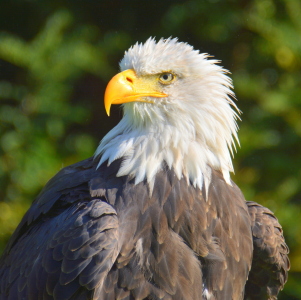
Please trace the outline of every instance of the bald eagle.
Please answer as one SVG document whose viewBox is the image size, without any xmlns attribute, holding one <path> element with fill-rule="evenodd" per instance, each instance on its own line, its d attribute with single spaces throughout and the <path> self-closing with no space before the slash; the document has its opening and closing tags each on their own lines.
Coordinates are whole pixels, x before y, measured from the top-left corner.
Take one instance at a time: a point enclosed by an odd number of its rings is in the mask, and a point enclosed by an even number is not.
<svg viewBox="0 0 301 300">
<path fill-rule="evenodd" d="M 281 226 L 271 211 L 254 202 L 247 202 L 229 175 L 233 170 L 231 158 L 237 136 L 237 126 L 238 110 L 233 100 L 232 84 L 224 69 L 206 54 L 202 54 L 189 45 L 170 38 L 157 41 L 150 37 L 145 44 L 136 44 L 127 51 L 120 64 L 121 72 L 110 81 L 105 92 L 105 109 L 109 115 L 112 104 L 123 104 L 123 117 L 119 124 L 104 137 L 93 157 L 65 168 L 50 180 L 32 204 L 9 241 L 0 262 L 0 300 L 29 299 L 34 300 L 58 299 L 137 300 L 147 299 L 206 300 L 275 299 L 285 284 L 289 267 L 288 248 L 284 240 Z"/>
</svg>

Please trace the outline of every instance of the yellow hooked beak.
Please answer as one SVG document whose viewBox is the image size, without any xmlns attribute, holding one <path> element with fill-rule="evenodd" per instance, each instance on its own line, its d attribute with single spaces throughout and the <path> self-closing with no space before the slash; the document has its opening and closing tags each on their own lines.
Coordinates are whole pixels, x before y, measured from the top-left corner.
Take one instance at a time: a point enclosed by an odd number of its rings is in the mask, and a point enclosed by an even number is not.
<svg viewBox="0 0 301 300">
<path fill-rule="evenodd" d="M 112 104 L 119 104 L 137 101 L 140 102 L 152 102 L 143 97 L 167 97 L 167 94 L 156 91 L 157 83 L 152 80 L 137 77 L 133 69 L 129 69 L 115 75 L 108 84 L 105 92 L 104 101 L 106 111 L 109 117 L 110 113 L 110 109 Z"/>
</svg>

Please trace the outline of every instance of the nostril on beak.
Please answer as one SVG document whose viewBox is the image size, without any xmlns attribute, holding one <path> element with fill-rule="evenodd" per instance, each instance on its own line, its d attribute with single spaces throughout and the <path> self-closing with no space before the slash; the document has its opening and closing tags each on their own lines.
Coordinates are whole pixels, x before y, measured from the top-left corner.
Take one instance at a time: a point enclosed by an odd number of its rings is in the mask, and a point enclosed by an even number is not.
<svg viewBox="0 0 301 300">
<path fill-rule="evenodd" d="M 126 77 L 126 80 L 131 83 L 133 83 L 133 79 L 129 77 Z"/>
</svg>

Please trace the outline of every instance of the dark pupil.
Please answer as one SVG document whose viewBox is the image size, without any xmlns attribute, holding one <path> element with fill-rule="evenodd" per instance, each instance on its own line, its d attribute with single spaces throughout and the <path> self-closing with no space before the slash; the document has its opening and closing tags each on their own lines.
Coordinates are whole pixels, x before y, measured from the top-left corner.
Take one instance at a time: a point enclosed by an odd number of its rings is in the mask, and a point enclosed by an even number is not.
<svg viewBox="0 0 301 300">
<path fill-rule="evenodd" d="M 169 78 L 169 74 L 164 74 L 163 77 L 164 80 L 168 80 Z"/>
</svg>

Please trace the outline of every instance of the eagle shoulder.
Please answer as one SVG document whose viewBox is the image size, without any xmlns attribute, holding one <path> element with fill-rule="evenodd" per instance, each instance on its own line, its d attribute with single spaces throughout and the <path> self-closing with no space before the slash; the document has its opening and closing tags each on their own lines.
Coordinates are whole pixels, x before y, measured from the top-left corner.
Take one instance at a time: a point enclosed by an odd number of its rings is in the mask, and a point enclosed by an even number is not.
<svg viewBox="0 0 301 300">
<path fill-rule="evenodd" d="M 100 289 L 118 254 L 119 223 L 116 211 L 113 207 L 100 198 L 90 196 L 88 184 L 95 174 L 95 165 L 93 168 L 93 161 L 89 159 L 63 169 L 51 179 L 26 213 L 7 246 L 0 261 L 0 299 L 73 299 L 83 297 L 91 298 L 97 288 Z"/>
<path fill-rule="evenodd" d="M 246 292 L 245 299 L 276 299 L 279 292 L 283 289 L 288 277 L 288 271 L 290 268 L 290 264 L 288 256 L 289 250 L 284 239 L 282 228 L 274 214 L 269 209 L 251 201 L 247 201 L 247 205 L 252 223 L 253 243 L 254 247 L 252 265 L 251 269 L 245 290 Z"/>
</svg>

